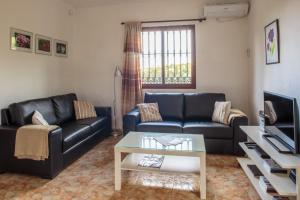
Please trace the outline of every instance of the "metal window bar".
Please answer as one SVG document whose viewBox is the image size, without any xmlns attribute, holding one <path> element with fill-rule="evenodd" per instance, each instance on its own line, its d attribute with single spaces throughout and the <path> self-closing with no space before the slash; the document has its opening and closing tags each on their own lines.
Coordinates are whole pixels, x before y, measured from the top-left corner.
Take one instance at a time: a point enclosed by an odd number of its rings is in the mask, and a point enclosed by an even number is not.
<svg viewBox="0 0 300 200">
<path fill-rule="evenodd" d="M 159 32 L 161 33 L 161 57 L 162 61 L 161 66 L 162 64 L 161 68 L 162 76 L 162 84 L 165 84 L 165 51 L 164 53 L 165 49 L 165 40 L 164 33 L 163 31 Z"/>
<path fill-rule="evenodd" d="M 186 30 L 186 65 L 187 73 L 187 77 L 189 77 L 189 66 L 188 59 L 189 61 L 188 56 L 188 30 Z"/>
<path fill-rule="evenodd" d="M 167 58 L 167 66 L 165 66 L 167 71 L 167 77 L 168 79 L 170 74 L 169 73 L 169 63 L 170 65 L 169 56 L 169 33 L 167 30 L 167 41 L 166 39 L 167 43 L 166 41 L 167 47 L 167 52 L 166 50 L 167 54 L 166 52 Z"/>
<path fill-rule="evenodd" d="M 157 53 L 156 55 L 157 51 L 156 46 L 156 32 L 154 32 L 154 60 L 155 62 L 154 63 L 155 67 L 154 65 L 155 69 L 155 75 L 154 80 L 156 83 L 157 79 L 157 72 L 156 67 L 157 69 L 157 65 L 156 61 L 157 61 L 156 57 Z"/>
<path fill-rule="evenodd" d="M 176 43 L 175 38 L 175 31 L 172 31 L 173 39 L 173 63 L 174 61 L 173 69 L 173 78 L 174 76 L 173 80 L 175 80 L 176 76 L 176 63 L 175 59 L 176 61 L 175 47 Z"/>
<path fill-rule="evenodd" d="M 145 54 L 144 49 L 144 36 L 145 32 L 142 32 L 142 79 L 144 82 L 144 52 Z"/>
<path fill-rule="evenodd" d="M 180 54 L 179 52 L 180 60 L 180 77 L 182 77 L 182 62 L 181 58 L 182 50 L 181 37 L 181 30 L 179 30 L 180 36 L 179 34 L 180 40 Z"/>
<path fill-rule="evenodd" d="M 150 32 L 148 32 L 148 79 L 151 77 L 150 72 Z"/>
</svg>

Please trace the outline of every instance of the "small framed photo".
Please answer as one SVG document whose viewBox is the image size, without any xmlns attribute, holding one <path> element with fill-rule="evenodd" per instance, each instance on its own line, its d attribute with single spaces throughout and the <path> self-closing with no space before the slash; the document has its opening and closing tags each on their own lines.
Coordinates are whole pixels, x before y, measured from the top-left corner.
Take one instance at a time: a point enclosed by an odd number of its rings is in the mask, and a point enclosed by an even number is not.
<svg viewBox="0 0 300 200">
<path fill-rule="evenodd" d="M 49 37 L 44 36 L 42 35 L 36 34 L 35 37 L 35 51 L 37 54 L 41 54 L 51 56 L 52 54 L 52 39 Z"/>
<path fill-rule="evenodd" d="M 280 41 L 279 24 L 279 20 L 277 19 L 265 27 L 265 44 L 266 64 L 268 65 L 280 63 Z"/>
<path fill-rule="evenodd" d="M 65 41 L 58 40 L 54 40 L 55 54 L 56 56 L 63 57 L 67 57 L 68 55 L 68 43 Z"/>
<path fill-rule="evenodd" d="M 10 49 L 13 50 L 27 52 L 33 53 L 33 33 L 26 31 L 18 29 L 12 28 L 10 28 Z"/>
</svg>

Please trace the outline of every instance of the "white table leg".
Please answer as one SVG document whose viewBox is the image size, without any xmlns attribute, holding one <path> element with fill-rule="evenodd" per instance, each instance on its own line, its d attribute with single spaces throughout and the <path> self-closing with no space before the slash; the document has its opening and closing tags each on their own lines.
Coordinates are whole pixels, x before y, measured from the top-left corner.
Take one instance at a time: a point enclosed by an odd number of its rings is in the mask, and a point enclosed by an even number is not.
<svg viewBox="0 0 300 200">
<path fill-rule="evenodd" d="M 115 163 L 115 190 L 117 191 L 121 190 L 121 152 L 116 149 L 114 151 L 115 157 L 114 155 Z"/>
<path fill-rule="evenodd" d="M 206 154 L 204 151 L 202 154 L 201 152 L 200 161 L 200 192 L 201 200 L 205 200 L 206 198 Z"/>
</svg>

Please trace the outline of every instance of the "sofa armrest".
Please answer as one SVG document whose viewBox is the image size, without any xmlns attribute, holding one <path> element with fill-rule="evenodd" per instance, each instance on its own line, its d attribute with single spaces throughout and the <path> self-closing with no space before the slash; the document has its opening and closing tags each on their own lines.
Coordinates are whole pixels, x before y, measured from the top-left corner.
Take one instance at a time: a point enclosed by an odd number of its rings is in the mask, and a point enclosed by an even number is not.
<svg viewBox="0 0 300 200">
<path fill-rule="evenodd" d="M 241 117 L 235 117 L 231 122 L 231 127 L 233 128 L 234 140 L 234 154 L 240 156 L 244 154 L 244 153 L 240 146 L 239 147 L 239 142 L 242 142 L 247 141 L 247 137 L 245 133 L 240 129 L 240 126 L 248 125 L 248 118 L 245 116 Z"/>
<path fill-rule="evenodd" d="M 53 178 L 60 173 L 63 169 L 63 155 L 62 142 L 63 144 L 62 129 L 59 127 L 50 132 L 49 135 L 48 141 L 49 145 L 49 156 L 48 160 L 50 167 L 49 165 L 50 170 L 47 174 L 46 172 L 44 178 Z"/>
<path fill-rule="evenodd" d="M 110 119 L 112 115 L 112 111 L 111 107 L 99 107 L 95 106 L 95 108 L 97 116 L 102 117 L 100 116 L 105 117 L 110 117 Z"/>
<path fill-rule="evenodd" d="M 18 127 L 0 126 L 0 172 L 4 172 L 6 168 L 7 161 L 11 153 L 10 152 L 12 148 L 10 147 L 13 143 L 14 146 L 15 137 L 17 130 Z"/>
<path fill-rule="evenodd" d="M 136 131 L 136 128 L 137 126 L 140 122 L 140 113 L 138 109 L 136 108 L 134 109 L 128 113 L 123 116 L 123 130 L 124 134 L 126 134 L 131 131 Z"/>
<path fill-rule="evenodd" d="M 1 112 L 1 125 L 4 126 L 9 126 L 10 124 L 10 116 L 9 109 L 2 109 Z"/>
<path fill-rule="evenodd" d="M 112 111 L 111 107 L 98 107 L 96 106 L 95 108 L 97 116 L 100 117 L 107 117 L 108 119 L 108 124 L 106 125 L 107 129 L 108 132 L 112 132 Z"/>
<path fill-rule="evenodd" d="M 18 172 L 26 171 L 33 175 L 35 174 L 43 177 L 44 178 L 54 178 L 63 168 L 63 163 L 62 140 L 62 129 L 59 127 L 55 129 L 50 132 L 48 137 L 49 149 L 49 158 L 44 161 L 39 161 L 40 165 L 36 164 L 37 161 L 26 160 L 26 163 L 22 158 L 21 160 L 17 159 L 14 155 L 16 134 L 19 127 L 7 126 L 0 126 L 0 172 L 8 171 L 12 170 Z M 36 167 L 31 167 L 34 165 Z"/>
</svg>

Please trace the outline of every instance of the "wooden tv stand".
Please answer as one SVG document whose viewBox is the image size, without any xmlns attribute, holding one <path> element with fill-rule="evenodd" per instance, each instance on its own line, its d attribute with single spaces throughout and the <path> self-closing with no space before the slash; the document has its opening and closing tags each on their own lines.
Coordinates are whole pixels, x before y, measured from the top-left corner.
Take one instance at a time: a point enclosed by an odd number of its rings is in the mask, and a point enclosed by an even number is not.
<svg viewBox="0 0 300 200">
<path fill-rule="evenodd" d="M 272 200 L 272 196 L 261 189 L 259 185 L 259 179 L 255 178 L 247 166 L 249 164 L 255 164 L 276 190 L 280 196 L 286 196 L 293 200 L 300 200 L 300 155 L 283 154 L 278 152 L 270 143 L 266 141 L 262 135 L 265 133 L 261 132 L 259 126 L 240 126 L 241 130 L 247 135 L 248 141 L 256 143 L 259 147 L 263 149 L 269 156 L 283 168 L 288 169 L 296 169 L 296 184 L 289 178 L 288 174 L 280 174 L 272 173 L 267 170 L 264 165 L 265 161 L 252 149 L 248 149 L 244 142 L 239 143 L 239 144 L 245 152 L 247 154 L 247 158 L 238 158 L 238 162 L 242 168 L 259 195 L 263 200 Z"/>
</svg>

